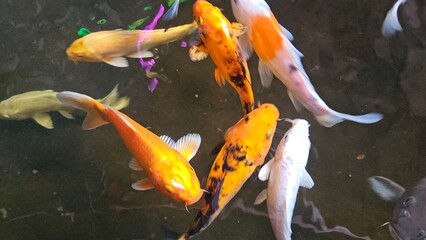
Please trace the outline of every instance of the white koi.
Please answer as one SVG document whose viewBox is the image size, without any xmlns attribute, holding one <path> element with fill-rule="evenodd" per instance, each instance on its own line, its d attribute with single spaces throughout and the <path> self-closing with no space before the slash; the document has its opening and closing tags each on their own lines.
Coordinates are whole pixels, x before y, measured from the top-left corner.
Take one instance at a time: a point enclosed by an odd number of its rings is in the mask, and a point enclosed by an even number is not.
<svg viewBox="0 0 426 240">
<path fill-rule="evenodd" d="M 300 119 L 295 119 L 290 121 L 293 125 L 286 133 L 278 145 L 274 158 L 267 162 L 261 169 L 258 176 L 260 180 L 264 181 L 268 179 L 268 186 L 256 197 L 255 204 L 259 204 L 266 199 L 267 203 L 268 213 L 276 239 L 281 240 L 291 240 L 291 225 L 294 207 L 296 202 L 299 186 L 311 189 L 315 183 L 305 169 L 308 159 L 310 146 L 309 133 L 309 124 L 306 120 Z"/>
</svg>

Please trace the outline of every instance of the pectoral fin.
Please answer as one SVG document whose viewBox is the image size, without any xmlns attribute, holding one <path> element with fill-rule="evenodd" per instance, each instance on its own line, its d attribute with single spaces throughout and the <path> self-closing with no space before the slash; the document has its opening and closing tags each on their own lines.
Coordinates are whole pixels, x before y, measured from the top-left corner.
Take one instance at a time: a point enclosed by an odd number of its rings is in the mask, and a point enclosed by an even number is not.
<svg viewBox="0 0 426 240">
<path fill-rule="evenodd" d="M 142 167 L 139 163 L 135 158 L 132 158 L 129 162 L 128 164 L 129 168 L 135 171 L 142 171 L 143 169 Z"/>
<path fill-rule="evenodd" d="M 236 37 L 238 37 L 246 33 L 248 29 L 248 28 L 244 26 L 240 23 L 236 22 L 232 22 L 234 23 L 231 23 L 232 30 Z"/>
<path fill-rule="evenodd" d="M 127 60 L 123 57 L 114 57 L 112 58 L 104 58 L 102 61 L 110 65 L 117 67 L 128 67 L 129 65 Z"/>
<path fill-rule="evenodd" d="M 368 181 L 371 189 L 382 199 L 386 201 L 393 202 L 397 202 L 401 196 L 406 190 L 403 187 L 389 179 L 381 176 L 373 176 L 368 179 Z"/>
<path fill-rule="evenodd" d="M 153 185 L 149 179 L 145 178 L 145 179 L 140 180 L 132 184 L 132 188 L 135 190 L 142 191 L 150 190 L 154 188 L 154 186 Z"/>
<path fill-rule="evenodd" d="M 61 110 L 60 109 L 59 113 L 66 118 L 70 119 L 74 119 L 74 117 L 69 111 Z"/>
<path fill-rule="evenodd" d="M 266 200 L 267 196 L 267 189 L 263 189 L 258 195 L 255 200 L 254 203 L 254 205 L 258 205 L 262 203 L 262 202 Z"/>
<path fill-rule="evenodd" d="M 269 68 L 265 63 L 265 62 L 260 59 L 259 58 L 258 69 L 260 75 L 261 81 L 263 87 L 268 88 L 270 87 L 272 83 L 273 77 L 274 76 L 272 72 Z"/>
<path fill-rule="evenodd" d="M 285 36 L 286 36 L 288 40 L 293 41 L 294 39 L 294 37 L 291 32 L 281 25 L 281 27 L 283 31 Z"/>
<path fill-rule="evenodd" d="M 238 39 L 244 55 L 245 59 L 248 60 L 251 56 L 253 52 L 253 46 L 251 44 L 248 34 L 247 34 L 240 36 Z"/>
<path fill-rule="evenodd" d="M 195 61 L 199 61 L 204 59 L 209 55 L 208 52 L 207 48 L 205 47 L 203 43 L 199 43 L 199 44 L 192 46 L 189 50 L 189 55 L 191 60 L 195 62 Z"/>
<path fill-rule="evenodd" d="M 258 178 L 262 181 L 266 181 L 269 177 L 269 176 L 274 158 L 271 158 L 267 163 L 263 165 L 259 172 Z"/>
<path fill-rule="evenodd" d="M 49 114 L 47 113 L 36 113 L 32 118 L 39 124 L 44 127 L 49 129 L 53 129 L 53 123 L 51 118 Z"/>
<path fill-rule="evenodd" d="M 149 58 L 154 57 L 154 53 L 150 51 L 145 51 L 138 53 L 139 52 L 132 53 L 134 54 L 126 55 L 126 57 L 133 58 Z"/>
<path fill-rule="evenodd" d="M 175 147 L 174 148 L 181 153 L 184 158 L 188 161 L 190 161 L 194 156 L 198 150 L 200 146 L 201 142 L 201 137 L 199 134 L 191 133 L 182 137 L 175 143 Z"/>
<path fill-rule="evenodd" d="M 215 79 L 216 81 L 219 86 L 224 86 L 225 84 L 225 78 L 218 68 L 215 68 L 215 73 L 214 71 Z"/>
<path fill-rule="evenodd" d="M 303 106 L 300 102 L 296 100 L 290 91 L 288 89 L 288 94 L 297 112 L 301 112 L 303 110 Z"/>
<path fill-rule="evenodd" d="M 161 134 L 160 139 L 163 141 L 172 148 L 176 148 L 175 147 L 176 142 L 170 137 L 166 135 L 162 135 Z"/>
<path fill-rule="evenodd" d="M 306 170 L 307 169 L 304 169 L 302 175 L 300 182 L 300 186 L 306 188 L 310 189 L 314 186 L 314 182 L 312 178 Z"/>
</svg>

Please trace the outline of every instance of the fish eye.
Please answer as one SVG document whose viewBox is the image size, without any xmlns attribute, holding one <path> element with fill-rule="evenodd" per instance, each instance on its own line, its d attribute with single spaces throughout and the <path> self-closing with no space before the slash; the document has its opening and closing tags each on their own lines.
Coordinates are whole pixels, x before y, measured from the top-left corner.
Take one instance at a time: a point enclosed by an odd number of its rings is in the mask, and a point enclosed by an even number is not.
<svg viewBox="0 0 426 240">
<path fill-rule="evenodd" d="M 170 185 L 166 185 L 165 188 L 168 193 L 173 193 L 173 189 Z"/>
<path fill-rule="evenodd" d="M 415 204 L 415 198 L 411 196 L 407 198 L 406 198 L 403 203 L 403 207 L 407 207 L 413 204 L 414 202 Z"/>
<path fill-rule="evenodd" d="M 422 229 L 422 231 L 421 229 L 417 236 L 417 238 L 419 238 L 424 239 L 424 238 L 426 235 L 426 231 Z"/>
</svg>

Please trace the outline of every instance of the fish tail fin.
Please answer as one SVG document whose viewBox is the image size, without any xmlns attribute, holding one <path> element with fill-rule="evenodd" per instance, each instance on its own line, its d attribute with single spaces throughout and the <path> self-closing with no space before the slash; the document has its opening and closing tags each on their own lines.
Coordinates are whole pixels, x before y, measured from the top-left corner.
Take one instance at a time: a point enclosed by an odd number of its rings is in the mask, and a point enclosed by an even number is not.
<svg viewBox="0 0 426 240">
<path fill-rule="evenodd" d="M 118 91 L 118 83 L 114 88 L 108 95 L 101 99 L 97 99 L 97 101 L 103 104 L 105 104 L 111 107 L 116 110 L 120 110 L 127 107 L 129 105 L 130 99 L 127 97 L 120 97 Z"/>
<path fill-rule="evenodd" d="M 382 32 L 383 36 L 388 37 L 394 35 L 396 31 L 402 31 L 402 27 L 399 22 L 398 18 L 398 14 L 397 14 L 399 6 L 407 0 L 398 0 L 388 12 L 383 23 L 382 28 Z"/>
<path fill-rule="evenodd" d="M 331 127 L 340 122 L 347 120 L 359 123 L 366 124 L 370 124 L 375 123 L 379 121 L 383 118 L 383 115 L 379 113 L 370 113 L 362 115 L 350 115 L 333 111 L 328 114 L 321 115 L 319 116 L 315 116 L 318 122 L 323 126 L 327 127 Z"/>
<path fill-rule="evenodd" d="M 200 210 L 195 218 L 194 222 L 192 224 L 188 230 L 178 238 L 178 240 L 182 240 L 189 239 L 194 236 L 199 234 L 200 233 L 211 224 L 211 219 L 210 217 L 203 214 L 201 210 Z"/>
<path fill-rule="evenodd" d="M 83 123 L 82 128 L 85 129 L 93 129 L 108 123 L 106 120 L 104 120 L 101 114 L 101 109 L 104 109 L 103 105 L 94 99 L 86 95 L 78 93 L 68 91 L 64 91 L 59 93 L 56 95 L 59 101 L 70 107 L 82 110 L 87 112 L 87 115 Z"/>
<path fill-rule="evenodd" d="M 177 16 L 180 2 L 179 0 L 175 0 L 167 12 L 163 15 L 162 19 L 166 21 L 170 20 L 176 17 Z"/>
</svg>

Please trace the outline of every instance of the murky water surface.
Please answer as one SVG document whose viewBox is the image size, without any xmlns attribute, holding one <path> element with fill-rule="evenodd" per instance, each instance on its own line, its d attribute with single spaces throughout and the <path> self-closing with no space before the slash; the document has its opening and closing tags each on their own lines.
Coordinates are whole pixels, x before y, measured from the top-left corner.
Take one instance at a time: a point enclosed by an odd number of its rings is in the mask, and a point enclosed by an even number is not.
<svg viewBox="0 0 426 240">
<path fill-rule="evenodd" d="M 303 207 L 302 193 L 319 208 L 329 227 L 340 225 L 349 228 L 353 233 L 375 239 L 390 239 L 387 228 L 378 226 L 391 219 L 393 205 L 383 202 L 368 188 L 367 178 L 373 175 L 382 175 L 408 187 L 423 177 L 426 169 L 425 114 L 424 88 L 426 55 L 421 41 L 415 33 L 401 34 L 391 40 L 380 36 L 381 22 L 394 1 L 340 0 L 313 1 L 305 0 L 290 1 L 270 0 L 269 4 L 280 22 L 294 34 L 296 47 L 305 54 L 304 66 L 319 95 L 336 111 L 355 114 L 377 111 L 384 114 L 384 120 L 369 126 L 345 121 L 331 128 L 321 127 L 307 111 L 297 113 L 289 99 L 284 85 L 275 79 L 270 89 L 262 89 L 257 69 L 257 57 L 253 57 L 249 62 L 256 102 L 277 104 L 283 118 L 303 118 L 309 120 L 312 149 L 307 168 L 316 184 L 312 190 L 300 191 L 294 215 L 309 215 L 309 211 Z M 116 68 L 103 63 L 72 62 L 65 56 L 65 50 L 77 37 L 78 28 L 85 27 L 92 31 L 125 28 L 137 19 L 154 15 L 163 1 L 78 1 L 30 0 L 22 1 L 0 0 L 0 100 L 26 91 L 50 89 L 76 91 L 98 98 L 105 96 L 118 82 L 121 95 L 131 97 L 130 105 L 122 111 L 158 135 L 166 134 L 176 139 L 190 132 L 200 133 L 203 140 L 199 152 L 191 162 L 203 186 L 215 156 L 211 151 L 222 141 L 224 132 L 240 118 L 242 113 L 237 93 L 228 85 L 219 88 L 214 79 L 214 65 L 210 59 L 193 63 L 188 56 L 188 49 L 180 46 L 180 41 L 159 47 L 160 56 L 153 70 L 166 75 L 152 94 L 147 87 L 149 81 L 136 59 L 130 59 L 130 68 Z M 163 239 L 165 232 L 171 230 L 181 233 L 189 227 L 197 211 L 196 205 L 187 213 L 184 207 L 155 191 L 135 192 L 129 184 L 143 177 L 143 173 L 131 171 L 126 165 L 131 157 L 115 130 L 109 125 L 90 131 L 81 130 L 83 114 L 75 120 L 69 120 L 53 111 L 54 130 L 45 129 L 32 120 L 16 121 L 0 120 L 0 239 L 8 240 L 55 239 Z M 266 184 L 256 180 L 249 180 L 235 198 L 250 210 L 246 213 L 237 208 L 225 210 L 224 217 L 215 220 L 197 239 L 274 239 L 269 219 L 249 212 L 266 212 L 265 204 L 253 207 L 253 200 Z M 352 239 L 337 233 L 314 234 L 312 230 L 293 225 L 293 239 Z M 157 27 L 168 27 L 192 22 L 192 1 L 188 0 L 181 7 L 178 17 L 169 23 L 160 22 Z M 213 1 L 229 19 L 234 20 L 229 1 Z M 281 120 L 273 144 L 274 149 L 290 124 Z M 96 24 L 103 18 L 107 23 Z M 153 10 L 143 10 L 150 5 Z"/>
</svg>

